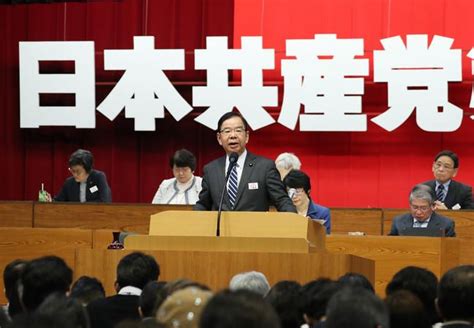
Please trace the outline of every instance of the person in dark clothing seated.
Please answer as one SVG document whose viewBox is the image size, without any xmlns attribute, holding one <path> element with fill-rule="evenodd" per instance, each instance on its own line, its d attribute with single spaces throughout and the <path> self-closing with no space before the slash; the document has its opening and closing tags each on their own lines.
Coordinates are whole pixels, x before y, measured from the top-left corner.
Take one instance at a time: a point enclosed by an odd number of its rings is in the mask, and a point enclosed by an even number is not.
<svg viewBox="0 0 474 328">
<path fill-rule="evenodd" d="M 160 273 L 160 269 L 159 265 L 153 257 L 140 252 L 134 252 L 123 257 L 120 261 L 117 267 L 117 279 L 115 283 L 115 288 L 118 294 L 107 298 L 95 300 L 88 304 L 87 308 L 90 319 L 91 328 L 113 328 L 120 322 L 127 320 L 140 320 L 140 316 L 138 310 L 139 302 L 139 298 L 144 287 L 148 282 L 157 280 Z"/>
<path fill-rule="evenodd" d="M 107 182 L 105 174 L 101 171 L 93 169 L 93 161 L 94 161 L 92 153 L 88 150 L 78 149 L 70 156 L 69 163 L 69 170 L 72 176 L 66 179 L 59 193 L 52 199 L 48 192 L 46 198 L 49 202 L 50 200 L 65 202 L 101 202 L 108 203 L 112 202 L 111 190 Z"/>
</svg>

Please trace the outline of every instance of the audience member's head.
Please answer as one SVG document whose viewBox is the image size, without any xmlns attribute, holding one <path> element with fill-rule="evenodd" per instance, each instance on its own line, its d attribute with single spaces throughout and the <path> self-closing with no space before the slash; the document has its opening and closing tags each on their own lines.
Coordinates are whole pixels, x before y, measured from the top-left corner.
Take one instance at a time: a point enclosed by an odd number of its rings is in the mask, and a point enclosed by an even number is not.
<svg viewBox="0 0 474 328">
<path fill-rule="evenodd" d="M 431 271 L 422 268 L 411 266 L 409 266 L 396 273 L 386 288 L 386 294 L 389 295 L 398 290 L 404 289 L 412 292 L 418 297 L 423 304 L 431 323 L 433 324 L 440 321 L 435 309 L 435 300 L 437 291 L 438 279 Z"/>
<path fill-rule="evenodd" d="M 156 314 L 156 318 L 158 322 L 163 324 L 166 328 L 173 328 L 177 327 L 184 328 L 197 328 L 199 324 L 199 320 L 204 307 L 213 294 L 209 291 L 194 287 L 187 287 L 171 294 L 163 303 Z"/>
<path fill-rule="evenodd" d="M 143 289 L 139 299 L 139 310 L 141 317 L 145 318 L 153 316 L 153 312 L 158 295 L 161 289 L 163 289 L 167 282 L 149 281 Z"/>
<path fill-rule="evenodd" d="M 303 315 L 300 304 L 301 300 L 301 285 L 295 281 L 280 281 L 272 287 L 265 297 L 265 300 L 270 303 L 277 313 L 280 319 L 281 327 L 284 328 L 300 327 L 304 322 Z"/>
<path fill-rule="evenodd" d="M 166 327 L 162 324 L 153 319 L 154 320 L 143 320 L 139 321 L 135 320 L 126 320 L 122 321 L 115 326 L 115 328 L 164 328 Z"/>
<path fill-rule="evenodd" d="M 46 298 L 37 309 L 36 313 L 44 316 L 61 319 L 61 321 L 67 322 L 76 328 L 89 328 L 90 326 L 88 314 L 85 308 L 79 300 L 68 297 L 62 293 L 53 293 Z"/>
<path fill-rule="evenodd" d="M 17 314 L 22 312 L 20 300 L 18 291 L 18 287 L 20 280 L 21 274 L 27 262 L 27 261 L 18 259 L 9 263 L 5 268 L 3 274 L 3 278 L 5 291 L 5 295 L 9 303 L 8 310 L 9 317 L 13 317 Z"/>
<path fill-rule="evenodd" d="M 301 305 L 304 319 L 310 326 L 325 319 L 326 315 L 327 306 L 332 296 L 341 289 L 341 284 L 325 278 L 323 278 L 311 282 L 303 286 Z"/>
<path fill-rule="evenodd" d="M 374 287 L 371 283 L 364 275 L 356 273 L 350 272 L 349 272 L 340 277 L 337 281 L 341 283 L 344 286 L 357 287 L 361 287 L 366 289 L 374 293 L 375 293 Z"/>
<path fill-rule="evenodd" d="M 27 312 L 33 311 L 43 302 L 46 297 L 55 292 L 66 294 L 72 282 L 72 271 L 64 261 L 64 260 L 56 256 L 47 256 L 35 259 L 27 263 L 24 268 L 21 275 L 21 282 L 20 291 L 22 304 Z"/>
<path fill-rule="evenodd" d="M 117 267 L 117 273 L 116 290 L 119 291 L 122 287 L 130 286 L 142 289 L 148 282 L 157 280 L 160 274 L 160 266 L 152 256 L 139 252 L 133 252 L 123 257 L 120 261 Z"/>
<path fill-rule="evenodd" d="M 275 161 L 275 163 L 276 167 L 280 174 L 282 181 L 288 173 L 290 171 L 294 169 L 298 171 L 301 167 L 301 163 L 297 156 L 292 153 L 284 152 L 284 153 L 279 154 Z"/>
<path fill-rule="evenodd" d="M 218 293 L 211 298 L 203 310 L 199 326 L 201 328 L 239 328 L 243 327 L 248 328 L 279 328 L 280 324 L 279 319 L 275 311 L 270 304 L 264 301 L 262 297 L 258 294 L 249 290 L 240 289 L 235 291 L 225 290 Z"/>
<path fill-rule="evenodd" d="M 383 301 L 374 294 L 366 289 L 359 287 L 357 288 L 345 287 L 333 295 L 327 306 L 325 327 L 330 328 L 372 328 L 376 327 L 385 328 L 389 328 L 389 315 L 386 307 Z"/>
<path fill-rule="evenodd" d="M 85 276 L 81 276 L 72 286 L 70 296 L 80 301 L 83 305 L 87 305 L 93 300 L 101 298 L 105 298 L 105 292 L 104 288 L 102 284 L 98 279 L 91 277 Z"/>
<path fill-rule="evenodd" d="M 385 300 L 390 316 L 390 328 L 430 328 L 431 326 L 429 319 L 422 303 L 416 295 L 407 290 L 398 290 L 387 296 Z"/>
<path fill-rule="evenodd" d="M 165 284 L 165 286 L 158 291 L 155 302 L 154 308 L 152 312 L 152 316 L 156 316 L 156 313 L 165 300 L 169 296 L 175 292 L 189 287 L 194 287 L 198 288 L 202 290 L 210 291 L 209 287 L 203 284 L 187 279 L 176 279 Z"/>
<path fill-rule="evenodd" d="M 243 289 L 250 290 L 256 293 L 261 295 L 262 297 L 265 296 L 270 289 L 269 283 L 268 283 L 267 279 L 263 273 L 255 271 L 248 272 L 240 273 L 232 277 L 229 284 L 229 289 L 233 291 Z"/>
<path fill-rule="evenodd" d="M 437 306 L 441 316 L 444 321 L 452 321 L 459 320 L 468 321 L 474 324 L 474 265 L 462 265 L 448 271 L 443 275 L 439 283 L 438 288 Z"/>
</svg>

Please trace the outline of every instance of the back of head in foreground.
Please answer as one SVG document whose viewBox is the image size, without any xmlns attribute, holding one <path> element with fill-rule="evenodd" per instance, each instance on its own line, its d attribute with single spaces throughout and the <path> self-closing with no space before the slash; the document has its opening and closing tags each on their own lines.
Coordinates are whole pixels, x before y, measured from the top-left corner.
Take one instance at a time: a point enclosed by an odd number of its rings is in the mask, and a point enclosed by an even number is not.
<svg viewBox="0 0 474 328">
<path fill-rule="evenodd" d="M 243 327 L 248 328 L 279 328 L 280 324 L 279 319 L 275 311 L 260 295 L 248 290 L 238 290 L 236 291 L 224 290 L 213 296 L 209 301 L 202 312 L 199 328 L 239 328 Z"/>
<path fill-rule="evenodd" d="M 259 294 L 263 297 L 267 294 L 270 289 L 270 287 L 267 279 L 263 273 L 255 271 L 251 271 L 249 272 L 245 272 L 237 274 L 233 276 L 229 284 L 229 289 L 234 291 L 243 289 L 252 291 Z"/>
<path fill-rule="evenodd" d="M 468 321 L 474 324 L 474 265 L 462 265 L 454 268 L 446 272 L 442 277 L 438 286 L 437 306 L 443 321 L 456 321 L 454 320 Z"/>
<path fill-rule="evenodd" d="M 120 261 L 117 267 L 117 273 L 116 290 L 118 291 L 122 288 L 128 286 L 137 287 L 135 288 L 143 289 L 148 282 L 157 280 L 160 274 L 160 266 L 152 256 L 139 252 L 133 252 L 123 257 Z"/>
<path fill-rule="evenodd" d="M 346 287 L 335 294 L 331 299 L 328 304 L 326 313 L 327 317 L 325 327 L 330 328 L 389 328 L 389 313 L 384 303 L 378 296 L 363 288 L 354 288 Z"/>
<path fill-rule="evenodd" d="M 21 299 L 26 311 L 31 312 L 35 310 L 46 298 L 46 297 L 55 292 L 62 293 L 64 294 L 69 291 L 69 288 L 72 282 L 72 271 L 62 259 L 56 256 L 47 256 L 35 259 L 27 263 L 24 268 L 21 275 Z"/>
</svg>

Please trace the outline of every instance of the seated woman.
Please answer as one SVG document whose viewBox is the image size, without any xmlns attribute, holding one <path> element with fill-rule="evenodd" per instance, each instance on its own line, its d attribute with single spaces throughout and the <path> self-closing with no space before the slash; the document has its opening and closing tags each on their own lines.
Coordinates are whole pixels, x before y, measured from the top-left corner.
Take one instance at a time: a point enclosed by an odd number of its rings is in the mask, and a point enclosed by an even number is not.
<svg viewBox="0 0 474 328">
<path fill-rule="evenodd" d="M 330 212 L 328 208 L 319 205 L 313 202 L 310 197 L 311 185 L 309 176 L 299 170 L 290 170 L 284 178 L 283 182 L 287 189 L 289 197 L 291 198 L 299 214 L 311 219 L 316 220 L 325 226 L 327 234 L 330 234 L 331 230 L 331 221 Z"/>
<path fill-rule="evenodd" d="M 173 171 L 174 178 L 163 180 L 158 189 L 152 201 L 153 204 L 195 204 L 199 198 L 199 194 L 202 188 L 201 186 L 202 178 L 193 175 L 196 165 L 196 158 L 191 152 L 185 149 L 177 150 L 170 160 L 169 164 Z"/>
<path fill-rule="evenodd" d="M 108 185 L 106 177 L 103 172 L 93 169 L 93 155 L 89 150 L 78 149 L 70 156 L 69 163 L 69 170 L 72 176 L 66 179 L 63 186 L 58 195 L 54 196 L 54 201 L 87 202 L 106 202 L 108 203 L 112 201 L 111 191 Z"/>
</svg>

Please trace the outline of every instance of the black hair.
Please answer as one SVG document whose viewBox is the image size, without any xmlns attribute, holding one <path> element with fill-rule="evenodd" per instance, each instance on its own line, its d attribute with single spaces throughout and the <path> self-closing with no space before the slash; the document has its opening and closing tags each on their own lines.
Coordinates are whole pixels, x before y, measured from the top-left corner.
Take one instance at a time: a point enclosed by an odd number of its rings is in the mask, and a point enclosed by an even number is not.
<svg viewBox="0 0 474 328">
<path fill-rule="evenodd" d="M 247 132 L 248 130 L 248 124 L 246 120 L 243 116 L 243 115 L 238 112 L 235 112 L 231 111 L 233 112 L 228 112 L 221 116 L 221 117 L 218 122 L 218 132 L 222 131 L 221 130 L 222 124 L 229 119 L 233 118 L 234 117 L 239 117 L 242 121 L 244 125 L 244 128 Z"/>
<path fill-rule="evenodd" d="M 273 286 L 265 297 L 265 301 L 269 302 L 275 310 L 279 317 L 282 328 L 288 328 L 299 327 L 304 323 L 302 310 L 300 305 L 301 295 L 301 285 L 295 281 L 280 281 Z"/>
<path fill-rule="evenodd" d="M 373 293 L 361 287 L 355 288 L 349 287 L 345 287 L 333 295 L 327 306 L 325 327 L 330 328 L 359 328 L 374 327 L 389 328 L 389 314 L 385 305 L 381 299 Z"/>
<path fill-rule="evenodd" d="M 86 276 L 81 276 L 72 286 L 70 296 L 78 300 L 83 304 L 86 305 L 92 301 L 101 298 L 105 298 L 105 291 L 103 286 L 101 282 L 97 279 L 92 277 Z"/>
<path fill-rule="evenodd" d="M 181 149 L 176 151 L 172 157 L 170 158 L 169 163 L 170 167 L 173 168 L 176 164 L 176 167 L 188 167 L 193 171 L 195 170 L 196 166 L 196 158 L 193 153 L 192 153 L 186 149 Z"/>
<path fill-rule="evenodd" d="M 452 151 L 448 150 L 442 150 L 444 151 L 440 151 L 435 157 L 434 162 L 436 162 L 440 157 L 445 156 L 450 157 L 454 164 L 454 168 L 458 168 L 459 166 L 459 159 L 457 154 Z"/>
<path fill-rule="evenodd" d="M 150 281 L 157 280 L 160 274 L 160 266 L 152 256 L 139 252 L 133 252 L 123 257 L 120 261 L 117 267 L 117 282 L 120 288 L 131 286 L 142 289 Z"/>
<path fill-rule="evenodd" d="M 288 188 L 303 188 L 305 192 L 309 195 L 311 188 L 311 184 L 309 176 L 302 171 L 300 170 L 291 170 L 285 177 L 283 180 L 284 185 Z"/>
<path fill-rule="evenodd" d="M 470 321 L 474 320 L 474 265 L 462 265 L 449 270 L 442 277 L 438 286 L 438 306 L 441 315 L 446 321 L 455 320 L 465 320 Z"/>
<path fill-rule="evenodd" d="M 44 300 L 49 295 L 55 292 L 65 293 L 68 291 L 72 281 L 72 270 L 64 261 L 64 260 L 56 256 L 46 256 L 32 260 L 25 265 L 21 275 L 21 283 L 23 291 L 21 299 L 26 311 L 34 311 Z"/>
<path fill-rule="evenodd" d="M 143 289 L 139 299 L 139 305 L 143 317 L 152 317 L 155 304 L 158 295 L 161 289 L 163 289 L 167 282 L 149 281 Z"/>
<path fill-rule="evenodd" d="M 68 297 L 64 294 L 58 293 L 53 293 L 48 296 L 41 305 L 37 308 L 36 313 L 38 314 L 55 318 L 61 318 L 70 323 L 74 328 L 89 328 L 90 324 L 88 314 L 86 309 L 78 299 Z"/>
<path fill-rule="evenodd" d="M 408 290 L 415 294 L 420 300 L 422 302 L 432 324 L 433 324 L 439 321 L 439 317 L 435 309 L 435 303 L 438 281 L 437 277 L 430 271 L 423 268 L 412 266 L 408 266 L 397 272 L 388 284 L 386 288 L 386 294 L 389 295 L 398 290 L 403 289 Z"/>
<path fill-rule="evenodd" d="M 26 260 L 16 259 L 8 264 L 5 268 L 3 274 L 3 278 L 5 291 L 5 295 L 9 303 L 8 309 L 8 313 L 10 317 L 12 317 L 19 313 L 23 312 L 22 311 L 18 290 L 21 274 L 27 262 Z"/>
<path fill-rule="evenodd" d="M 328 303 L 331 298 L 336 292 L 340 290 L 341 284 L 337 282 L 326 279 L 318 280 L 317 279 L 316 283 L 312 284 L 306 288 L 305 287 L 301 303 L 303 313 L 307 316 L 309 320 L 313 321 L 317 321 L 321 320 L 323 316 L 325 316 Z"/>
<path fill-rule="evenodd" d="M 386 297 L 385 302 L 390 314 L 390 328 L 431 328 L 432 326 L 429 321 L 429 319 L 422 303 L 418 297 L 410 291 L 402 289 L 394 292 Z"/>
<path fill-rule="evenodd" d="M 89 174 L 93 167 L 93 163 L 94 159 L 92 154 L 90 151 L 82 149 L 78 149 L 70 156 L 69 161 L 69 167 L 72 167 L 78 165 L 83 166 L 86 172 Z"/>
<path fill-rule="evenodd" d="M 280 323 L 278 317 L 275 311 L 269 303 L 265 302 L 261 295 L 248 290 L 242 290 L 231 291 L 227 289 L 214 295 L 205 306 L 201 315 L 199 326 L 201 328 L 219 328 L 223 327 L 230 328 L 238 328 L 242 327 L 249 328 L 280 328 Z"/>
<path fill-rule="evenodd" d="M 360 287 L 364 288 L 373 293 L 375 293 L 374 287 L 373 286 L 371 282 L 363 275 L 358 273 L 348 272 L 339 278 L 337 281 L 346 286 L 359 287 Z"/>
</svg>

